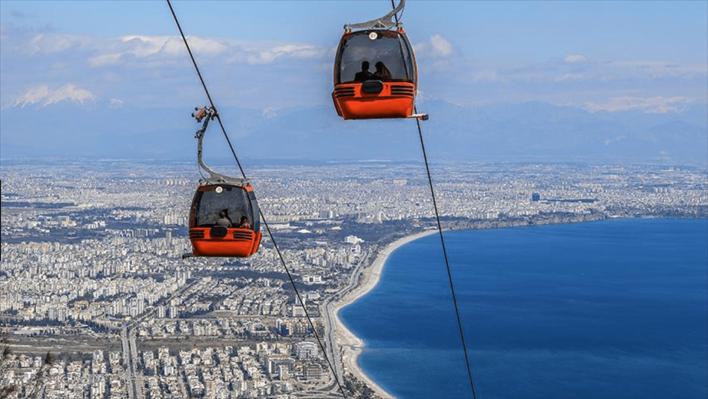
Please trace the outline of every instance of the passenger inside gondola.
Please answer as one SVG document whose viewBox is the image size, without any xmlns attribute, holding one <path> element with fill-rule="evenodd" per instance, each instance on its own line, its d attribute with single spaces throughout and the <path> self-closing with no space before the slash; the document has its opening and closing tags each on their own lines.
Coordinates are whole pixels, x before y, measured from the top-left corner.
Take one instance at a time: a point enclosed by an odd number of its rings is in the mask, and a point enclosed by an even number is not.
<svg viewBox="0 0 708 399">
<path fill-rule="evenodd" d="M 400 37 L 398 31 L 378 31 L 375 41 L 370 38 L 367 31 L 362 31 L 349 34 L 343 39 L 338 52 L 337 64 L 335 68 L 335 84 L 361 82 L 374 79 L 390 82 L 408 82 L 415 83 L 416 76 L 412 48 L 406 39 Z"/>
<path fill-rule="evenodd" d="M 376 70 L 374 74 L 373 75 L 374 79 L 376 79 L 384 81 L 390 81 L 391 79 L 391 74 L 390 70 L 386 67 L 384 63 L 380 61 L 378 61 L 375 65 Z"/>
<path fill-rule="evenodd" d="M 219 217 L 216 222 L 217 225 L 223 227 L 228 228 L 232 226 L 233 224 L 228 214 L 228 209 L 223 209 L 223 210 L 219 212 Z"/>
<path fill-rule="evenodd" d="M 250 222 L 246 216 L 242 216 L 238 227 L 241 228 L 251 229 L 251 225 Z"/>
<path fill-rule="evenodd" d="M 356 73 L 355 75 L 355 79 L 354 80 L 358 82 L 362 82 L 370 79 L 374 76 L 373 75 L 369 70 L 370 64 L 368 61 L 363 61 L 361 65 L 361 71 Z"/>
<path fill-rule="evenodd" d="M 248 197 L 246 191 L 236 187 L 225 186 L 216 187 L 206 191 L 198 191 L 194 204 L 196 210 L 195 219 L 195 226 L 206 227 L 218 226 L 228 228 L 238 227 L 245 216 L 251 225 L 249 216 L 254 210 Z"/>
</svg>

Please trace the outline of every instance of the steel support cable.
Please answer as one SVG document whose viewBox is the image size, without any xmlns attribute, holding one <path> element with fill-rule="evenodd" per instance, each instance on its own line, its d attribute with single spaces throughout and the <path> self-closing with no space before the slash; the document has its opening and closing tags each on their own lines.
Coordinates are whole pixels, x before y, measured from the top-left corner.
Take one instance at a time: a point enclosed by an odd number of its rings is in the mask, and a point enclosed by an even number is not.
<svg viewBox="0 0 708 399">
<path fill-rule="evenodd" d="M 473 378 L 471 365 L 469 356 L 457 298 L 447 252 L 444 236 L 442 230 L 440 218 L 433 184 L 426 151 L 424 143 L 420 120 L 416 119 L 421 148 L 424 160 L 429 185 L 436 219 L 437 226 L 446 268 L 449 286 L 456 316 L 459 333 L 464 355 L 468 380 L 473 398 L 477 399 L 477 393 Z"/>
<path fill-rule="evenodd" d="M 339 379 L 333 364 L 329 358 L 326 349 L 308 312 L 290 271 L 278 246 L 263 212 L 263 208 L 259 208 L 259 213 L 271 241 L 293 289 L 299 302 L 303 309 L 310 327 L 314 334 L 325 359 L 332 373 L 337 386 L 343 398 L 347 398 L 344 388 Z M 224 126 L 219 115 L 220 115 L 212 99 L 199 68 L 194 57 L 170 0 L 166 0 L 173 18 L 178 29 L 203 88 L 211 106 L 215 110 L 216 118 L 240 172 L 244 179 L 248 179 L 246 175 Z M 333 354 L 335 349 L 332 349 Z"/>
<path fill-rule="evenodd" d="M 431 175 L 427 153 L 424 141 L 420 119 L 416 118 L 417 129 L 428 181 L 441 245 L 446 269 L 451 296 L 455 311 L 458 330 L 464 355 L 467 377 L 473 398 L 477 399 L 477 392 L 473 377 L 472 369 L 463 327 L 453 279 L 446 246 L 440 219 L 433 182 Z M 399 16 L 395 15 L 395 22 L 399 23 Z M 395 4 L 394 0 L 390 0 L 393 8 L 395 9 Z M 417 107 L 414 106 L 414 113 L 418 114 Z"/>
<path fill-rule="evenodd" d="M 200 70 L 197 64 L 177 17 L 170 0 L 166 0 L 174 20 L 176 24 L 187 50 L 193 65 L 210 104 L 215 111 L 215 115 L 218 122 L 231 151 L 233 156 L 242 175 L 246 180 L 246 176 L 243 168 L 237 156 L 233 146 L 223 124 L 219 114 L 206 85 Z"/>
</svg>

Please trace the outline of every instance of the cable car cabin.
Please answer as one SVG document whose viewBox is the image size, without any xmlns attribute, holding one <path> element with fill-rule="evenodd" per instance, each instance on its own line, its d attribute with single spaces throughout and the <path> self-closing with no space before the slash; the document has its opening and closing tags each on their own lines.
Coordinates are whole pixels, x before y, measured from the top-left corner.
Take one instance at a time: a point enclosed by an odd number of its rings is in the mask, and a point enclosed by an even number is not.
<svg viewBox="0 0 708 399">
<path fill-rule="evenodd" d="M 417 69 L 413 49 L 403 29 L 392 30 L 372 29 L 351 32 L 345 32 L 338 47 L 334 70 L 334 89 L 332 96 L 337 113 L 345 119 L 400 118 L 411 117 L 414 113 L 414 103 L 417 86 Z"/>
<path fill-rule="evenodd" d="M 248 184 L 241 186 L 229 184 L 214 184 L 206 183 L 198 187 L 192 203 L 189 221 L 189 234 L 194 256 L 227 257 L 248 257 L 257 252 L 262 237 L 259 224 L 260 220 L 258 206 L 252 186 Z"/>
</svg>

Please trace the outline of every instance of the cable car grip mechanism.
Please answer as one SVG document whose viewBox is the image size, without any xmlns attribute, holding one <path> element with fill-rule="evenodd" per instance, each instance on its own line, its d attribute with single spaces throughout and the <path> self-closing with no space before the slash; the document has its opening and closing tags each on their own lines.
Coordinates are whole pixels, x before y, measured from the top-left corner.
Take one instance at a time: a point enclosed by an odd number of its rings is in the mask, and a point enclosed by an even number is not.
<svg viewBox="0 0 708 399">
<path fill-rule="evenodd" d="M 405 0 L 400 0 L 396 7 L 382 17 L 375 19 L 359 23 L 348 24 L 344 25 L 345 32 L 349 33 L 355 30 L 384 29 L 390 29 L 394 27 L 400 28 L 402 26 L 400 22 L 394 21 L 394 17 L 404 10 L 405 4 Z"/>
<path fill-rule="evenodd" d="M 202 127 L 197 130 L 194 137 L 197 139 L 197 156 L 199 168 L 208 173 L 208 177 L 202 181 L 207 184 L 232 184 L 242 187 L 249 184 L 248 180 L 224 175 L 216 172 L 209 167 L 203 160 L 203 140 L 210 121 L 218 117 L 218 114 L 215 108 L 210 106 L 203 106 L 201 107 L 195 107 L 195 111 L 190 115 L 198 122 L 202 122 Z"/>
</svg>

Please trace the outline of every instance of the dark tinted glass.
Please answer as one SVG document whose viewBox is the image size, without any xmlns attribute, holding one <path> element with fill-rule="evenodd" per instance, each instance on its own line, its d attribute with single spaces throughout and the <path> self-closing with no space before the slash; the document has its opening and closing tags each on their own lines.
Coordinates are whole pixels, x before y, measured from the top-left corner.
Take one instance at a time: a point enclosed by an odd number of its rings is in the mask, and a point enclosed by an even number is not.
<svg viewBox="0 0 708 399">
<path fill-rule="evenodd" d="M 344 83 L 368 80 L 399 81 L 405 81 L 414 82 L 415 72 L 410 48 L 407 40 L 396 31 L 376 31 L 376 39 L 371 39 L 369 35 L 370 31 L 353 32 L 340 47 L 338 76 L 334 77 L 338 83 Z M 363 66 L 362 62 L 369 62 L 368 73 Z M 382 63 L 383 67 L 376 68 L 378 63 Z"/>
<path fill-rule="evenodd" d="M 256 232 L 260 230 L 260 213 L 258 203 L 254 192 L 249 192 L 249 195 L 252 212 L 254 220 L 249 220 L 252 222 L 253 228 Z"/>
<path fill-rule="evenodd" d="M 246 216 L 251 224 L 253 223 L 252 212 L 250 203 L 247 192 L 237 187 L 221 186 L 224 190 L 220 193 L 212 191 L 199 192 L 196 202 L 197 209 L 195 222 L 197 226 L 215 226 L 222 210 L 227 210 L 228 216 L 232 223 L 232 227 L 238 227 L 242 216 Z"/>
</svg>

